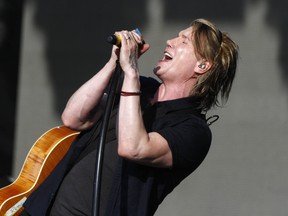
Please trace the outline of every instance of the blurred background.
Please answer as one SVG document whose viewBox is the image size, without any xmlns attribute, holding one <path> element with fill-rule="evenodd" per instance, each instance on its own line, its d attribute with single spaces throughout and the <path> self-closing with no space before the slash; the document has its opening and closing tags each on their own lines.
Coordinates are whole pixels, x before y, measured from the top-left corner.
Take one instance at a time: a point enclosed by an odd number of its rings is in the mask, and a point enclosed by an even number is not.
<svg viewBox="0 0 288 216">
<path fill-rule="evenodd" d="M 0 95 L 1 99 L 0 114 L 0 183 L 1 187 L 7 184 L 18 176 L 28 151 L 37 139 L 50 128 L 61 125 L 60 116 L 68 99 L 75 90 L 103 66 L 110 56 L 111 46 L 105 42 L 107 36 L 118 30 L 140 28 L 145 39 L 151 46 L 151 50 L 140 59 L 141 75 L 153 76 L 152 70 L 156 62 L 163 56 L 166 40 L 172 38 L 181 30 L 189 25 L 193 19 L 203 17 L 211 20 L 223 31 L 227 31 L 240 47 L 239 67 L 229 101 L 223 108 L 212 110 L 207 116 L 216 114 L 221 117 L 211 128 L 214 135 L 211 150 L 203 164 L 170 195 L 159 208 L 157 216 L 171 215 L 188 216 L 251 216 L 286 216 L 288 209 L 288 114 L 288 63 L 287 59 L 288 37 L 288 2 L 284 0 L 240 0 L 236 1 L 226 0 L 179 1 L 171 0 L 149 0 L 143 1 L 127 0 L 109 1 L 77 0 L 0 0 Z"/>
</svg>

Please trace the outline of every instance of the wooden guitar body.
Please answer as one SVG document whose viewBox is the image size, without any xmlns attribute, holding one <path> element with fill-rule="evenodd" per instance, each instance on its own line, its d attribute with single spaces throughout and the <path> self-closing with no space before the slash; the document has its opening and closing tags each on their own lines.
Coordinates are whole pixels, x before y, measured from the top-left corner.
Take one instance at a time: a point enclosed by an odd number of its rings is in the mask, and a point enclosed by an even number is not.
<svg viewBox="0 0 288 216">
<path fill-rule="evenodd" d="M 70 146 L 74 139 L 78 136 L 79 132 L 73 131 L 63 126 L 59 126 L 61 127 L 56 127 L 49 130 L 40 137 L 34 144 L 30 150 L 26 158 L 23 166 L 21 170 L 19 175 L 15 181 L 9 185 L 5 187 L 0 189 L 0 216 L 16 216 L 20 214 L 23 209 L 23 204 L 28 196 L 48 177 L 51 172 L 59 162 L 63 158 Z"/>
</svg>

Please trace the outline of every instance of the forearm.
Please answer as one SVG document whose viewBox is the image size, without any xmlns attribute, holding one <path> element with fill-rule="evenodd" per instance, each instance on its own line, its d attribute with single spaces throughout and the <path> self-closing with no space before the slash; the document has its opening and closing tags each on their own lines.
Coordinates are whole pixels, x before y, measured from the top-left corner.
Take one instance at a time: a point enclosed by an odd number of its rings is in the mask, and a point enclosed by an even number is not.
<svg viewBox="0 0 288 216">
<path fill-rule="evenodd" d="M 72 95 L 67 104 L 62 114 L 62 121 L 66 126 L 76 130 L 82 130 L 86 129 L 90 127 L 98 120 L 99 114 L 99 110 L 101 99 L 107 86 L 114 71 L 116 66 L 116 62 L 111 59 L 100 71 L 84 84 Z"/>
<path fill-rule="evenodd" d="M 149 137 L 144 126 L 141 109 L 140 102 L 140 96 L 121 96 L 120 100 L 119 113 L 119 123 L 118 140 L 119 144 L 118 149 L 119 154 L 125 157 L 132 159 L 137 159 L 139 156 L 139 152 L 141 152 L 141 148 L 149 141 Z M 123 82 L 122 91 L 129 92 L 140 92 L 140 85 L 138 72 L 130 75 L 125 74 L 125 77 Z"/>
</svg>

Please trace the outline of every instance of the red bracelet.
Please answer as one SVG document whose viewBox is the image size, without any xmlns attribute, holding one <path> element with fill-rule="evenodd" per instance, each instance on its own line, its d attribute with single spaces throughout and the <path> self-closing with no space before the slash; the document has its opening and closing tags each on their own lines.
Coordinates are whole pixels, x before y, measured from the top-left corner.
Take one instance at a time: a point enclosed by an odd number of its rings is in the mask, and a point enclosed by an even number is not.
<svg viewBox="0 0 288 216">
<path fill-rule="evenodd" d="M 121 96 L 140 96 L 141 95 L 141 91 L 137 92 L 131 92 L 121 91 Z"/>
</svg>

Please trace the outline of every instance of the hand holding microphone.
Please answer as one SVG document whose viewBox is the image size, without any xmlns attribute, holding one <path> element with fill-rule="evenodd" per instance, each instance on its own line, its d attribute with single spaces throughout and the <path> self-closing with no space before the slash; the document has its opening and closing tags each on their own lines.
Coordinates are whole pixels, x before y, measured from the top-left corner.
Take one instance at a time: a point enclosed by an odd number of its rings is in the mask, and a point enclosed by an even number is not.
<svg viewBox="0 0 288 216">
<path fill-rule="evenodd" d="M 107 42 L 117 46 L 120 47 L 121 45 L 121 39 L 119 35 L 115 34 L 108 36 L 106 40 Z M 137 27 L 134 31 L 141 37 L 142 37 L 142 34 L 138 28 Z M 146 41 L 142 40 L 142 44 L 145 44 L 145 42 Z"/>
<path fill-rule="evenodd" d="M 120 48 L 122 44 L 121 43 L 121 39 L 120 34 L 122 34 L 124 32 L 125 34 L 129 33 L 131 36 L 127 37 L 126 40 L 127 42 L 127 39 L 130 40 L 132 39 L 132 36 L 134 38 L 138 45 L 138 57 L 139 57 L 144 53 L 150 48 L 150 45 L 145 43 L 145 42 L 143 39 L 142 34 L 139 29 L 140 28 L 136 28 L 136 29 L 130 32 L 125 31 L 123 31 L 118 34 L 116 33 L 107 37 L 106 41 L 111 44 L 118 46 Z M 122 39 L 123 41 L 123 37 L 122 35 Z"/>
<path fill-rule="evenodd" d="M 114 44 L 112 53 L 112 57 L 114 60 L 116 56 L 119 61 L 123 71 L 134 71 L 138 71 L 138 62 L 137 62 L 140 56 L 146 52 L 149 48 L 149 44 L 146 44 L 143 39 L 140 30 L 136 28 L 135 30 L 131 31 L 124 30 L 115 32 L 115 34 L 110 36 L 107 38 L 107 42 Z"/>
</svg>

